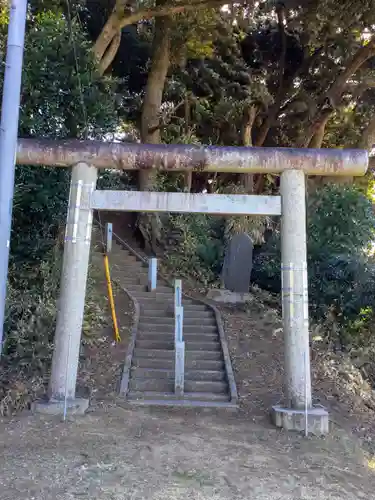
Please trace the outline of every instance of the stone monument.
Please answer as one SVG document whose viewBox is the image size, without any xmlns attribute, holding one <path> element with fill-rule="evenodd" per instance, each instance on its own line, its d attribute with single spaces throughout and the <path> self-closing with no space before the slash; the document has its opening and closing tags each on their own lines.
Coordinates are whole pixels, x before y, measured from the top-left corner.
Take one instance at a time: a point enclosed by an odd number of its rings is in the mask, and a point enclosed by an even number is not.
<svg viewBox="0 0 375 500">
<path fill-rule="evenodd" d="M 252 267 L 253 244 L 251 239 L 247 233 L 239 233 L 232 237 L 226 250 L 225 255 L 222 273 L 222 290 L 212 290 L 208 293 L 207 297 L 213 300 L 221 302 L 233 303 L 244 302 L 249 299 L 249 289 Z"/>
</svg>

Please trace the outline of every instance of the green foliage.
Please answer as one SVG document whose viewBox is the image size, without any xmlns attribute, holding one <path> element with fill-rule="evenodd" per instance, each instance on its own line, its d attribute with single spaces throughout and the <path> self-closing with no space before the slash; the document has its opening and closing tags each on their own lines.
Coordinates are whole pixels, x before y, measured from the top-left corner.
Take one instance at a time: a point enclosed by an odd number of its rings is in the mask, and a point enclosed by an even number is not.
<svg viewBox="0 0 375 500">
<path fill-rule="evenodd" d="M 56 243 L 60 228 L 64 223 L 66 215 L 69 186 L 70 172 L 65 169 L 22 166 L 16 168 L 16 183 L 13 208 L 13 217 L 10 258 L 12 263 L 21 265 L 24 261 L 28 266 L 31 262 L 37 267 L 49 253 Z"/>
<path fill-rule="evenodd" d="M 213 40 L 215 37 L 215 30 L 219 17 L 218 13 L 216 9 L 196 9 L 198 10 L 176 15 L 175 20 L 174 28 L 172 32 L 172 47 L 174 52 L 174 56 L 177 61 L 182 59 L 197 59 L 211 56 L 213 52 Z"/>
<path fill-rule="evenodd" d="M 82 138 L 87 136 L 97 138 L 114 129 L 116 122 L 115 104 L 112 91 L 113 85 L 110 80 L 99 80 L 89 49 L 89 42 L 74 21 L 71 26 L 62 15 L 47 11 L 32 18 L 28 26 L 25 42 L 25 56 L 22 91 L 22 102 L 20 116 L 20 133 L 21 137 L 58 138 Z M 25 258 L 27 262 L 32 261 L 36 264 L 53 248 L 60 226 L 64 224 L 67 204 L 70 175 L 68 170 L 57 168 L 29 167 L 18 167 L 16 171 L 11 258 L 17 262 Z M 4 51 L 6 26 L 1 27 L 0 46 Z"/>
<path fill-rule="evenodd" d="M 162 131 L 163 140 L 169 142 L 200 143 L 222 145 L 242 145 L 241 133 L 244 111 L 253 104 L 260 107 L 272 103 L 272 98 L 260 76 L 251 72 L 249 66 L 242 56 L 240 44 L 242 32 L 221 15 L 210 10 L 189 14 L 183 21 L 189 22 L 190 29 L 181 35 L 189 37 L 182 50 L 185 60 L 179 67 L 174 69 L 173 76 L 167 81 L 164 98 L 167 103 L 173 103 L 177 111 L 170 119 L 167 126 Z M 210 38 L 209 43 L 203 44 L 201 54 L 197 49 L 195 54 L 189 52 L 192 45 L 201 43 L 205 36 Z M 190 109 L 188 124 L 186 118 L 186 110 L 179 105 L 185 96 L 189 96 Z M 193 17 L 200 21 L 194 24 L 194 31 L 190 30 Z M 200 39 L 202 28 L 204 36 Z M 181 142 L 181 136 L 185 136 Z M 211 30 L 206 28 L 212 26 Z"/>
<path fill-rule="evenodd" d="M 326 318 L 329 312 L 335 316 L 337 322 L 345 326 L 351 321 L 355 320 L 363 309 L 375 307 L 375 274 L 373 264 L 362 255 L 332 255 L 329 259 L 326 254 L 324 259 L 320 253 L 314 260 L 313 255 L 309 260 L 309 278 L 310 308 L 311 312 L 317 319 Z"/>
<path fill-rule="evenodd" d="M 316 256 L 322 254 L 328 255 L 339 254 L 351 255 L 361 253 L 368 249 L 375 236 L 375 219 L 370 200 L 363 195 L 354 187 L 331 184 L 317 191 L 314 195 L 310 196 L 308 208 L 308 247 L 309 255 Z"/>
<path fill-rule="evenodd" d="M 49 11 L 36 15 L 29 25 L 25 43 L 25 56 L 23 77 L 20 133 L 21 137 L 86 138 L 101 138 L 105 130 L 113 131 L 116 124 L 115 101 L 113 80 L 99 78 L 90 51 L 90 44 L 77 22 L 72 21 L 71 27 L 62 15 Z"/>
<path fill-rule="evenodd" d="M 97 190 L 129 190 L 134 189 L 134 185 L 132 185 L 132 180 L 130 175 L 126 172 L 115 170 L 111 170 L 107 169 L 99 172 L 97 183 Z"/>
<path fill-rule="evenodd" d="M 270 217 L 253 215 L 248 215 L 246 216 L 228 216 L 224 218 L 225 229 L 224 231 L 226 243 L 234 234 L 243 233 L 247 233 L 251 238 L 255 246 L 264 243 L 264 232 L 271 223 Z M 228 194 L 248 194 L 245 188 L 240 184 L 234 184 L 232 183 L 227 185 L 222 189 L 217 191 Z"/>
<path fill-rule="evenodd" d="M 199 282 L 204 284 L 213 283 L 217 278 L 220 271 L 221 263 L 223 255 L 223 222 L 221 218 L 210 216 L 203 214 L 170 215 L 166 228 L 167 234 L 174 234 L 173 242 L 169 247 L 165 255 L 168 265 L 175 270 L 176 273 L 182 276 L 193 277 Z"/>
<path fill-rule="evenodd" d="M 48 380 L 48 371 L 53 348 L 53 343 L 56 312 L 57 284 L 60 277 L 61 253 L 57 247 L 45 256 L 43 261 L 36 267 L 33 261 L 23 263 L 21 271 L 14 264 L 10 268 L 10 280 L 8 286 L 6 317 L 5 321 L 6 341 L 1 362 L 0 387 L 0 415 L 10 415 L 15 411 L 22 409 L 43 392 L 45 385 Z"/>
<path fill-rule="evenodd" d="M 310 197 L 307 216 L 308 222 L 308 259 L 310 311 L 315 318 L 320 320 L 326 318 L 328 314 L 333 314 L 337 322 L 343 325 L 347 325 L 358 317 L 361 311 L 375 306 L 375 267 L 368 255 L 368 250 L 374 238 L 375 219 L 370 200 L 354 187 L 335 185 L 327 185 Z M 273 291 L 279 291 L 281 286 L 280 273 L 280 235 L 276 233 L 255 257 L 253 279 L 260 285 Z"/>
</svg>

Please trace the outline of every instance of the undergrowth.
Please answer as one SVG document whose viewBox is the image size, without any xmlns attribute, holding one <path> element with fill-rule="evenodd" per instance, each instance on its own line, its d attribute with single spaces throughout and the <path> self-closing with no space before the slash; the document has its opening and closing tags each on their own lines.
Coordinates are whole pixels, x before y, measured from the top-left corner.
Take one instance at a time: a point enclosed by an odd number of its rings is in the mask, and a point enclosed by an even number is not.
<svg viewBox="0 0 375 500">
<path fill-rule="evenodd" d="M 7 416 L 26 408 L 34 401 L 46 392 L 49 381 L 56 322 L 57 305 L 62 259 L 62 251 L 57 246 L 42 263 L 34 269 L 24 268 L 26 275 L 23 288 L 18 275 L 15 288 L 11 279 L 8 291 L 5 331 L 6 335 L 3 353 L 0 364 L 0 415 Z M 102 297 L 98 295 L 96 282 L 99 278 L 97 269 L 90 267 L 88 276 L 82 343 L 95 343 L 95 334 L 107 322 L 107 314 L 104 308 Z M 29 279 L 34 272 L 34 280 Z"/>
</svg>

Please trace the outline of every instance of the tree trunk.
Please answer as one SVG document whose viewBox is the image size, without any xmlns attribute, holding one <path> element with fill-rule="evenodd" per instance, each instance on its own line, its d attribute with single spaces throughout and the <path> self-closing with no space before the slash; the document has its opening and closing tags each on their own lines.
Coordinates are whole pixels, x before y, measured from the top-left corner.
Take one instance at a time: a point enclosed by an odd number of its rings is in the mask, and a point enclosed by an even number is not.
<svg viewBox="0 0 375 500">
<path fill-rule="evenodd" d="M 326 126 L 331 115 L 327 115 L 321 121 L 314 134 L 309 141 L 308 146 L 310 148 L 319 149 L 322 147 L 325 131 Z M 307 192 L 310 194 L 315 191 L 325 183 L 328 178 L 323 176 L 315 176 L 311 177 L 308 177 L 306 185 L 307 187 Z"/>
<path fill-rule="evenodd" d="M 156 144 L 160 142 L 160 111 L 165 83 L 170 63 L 170 39 L 171 21 L 170 17 L 158 17 L 155 21 L 155 30 L 153 42 L 153 53 L 151 66 L 148 77 L 142 110 L 141 123 L 141 140 L 143 143 Z M 139 190 L 144 191 L 151 190 L 154 184 L 156 174 L 152 171 L 141 171 L 139 173 Z"/>
<path fill-rule="evenodd" d="M 120 18 L 118 13 L 115 7 L 104 26 L 101 32 L 94 45 L 93 50 L 95 56 L 99 64 L 104 56 L 105 53 L 114 38 L 119 32 L 119 26 Z"/>
<path fill-rule="evenodd" d="M 160 143 L 160 110 L 162 102 L 164 88 L 170 63 L 170 36 L 172 20 L 169 16 L 162 16 L 155 19 L 155 26 L 151 66 L 148 76 L 142 110 L 140 131 L 141 135 L 141 142 L 149 144 L 156 144 Z M 157 255 L 157 248 L 158 244 L 161 240 L 161 224 L 160 219 L 157 214 L 148 214 L 140 213 L 138 219 L 138 226 L 144 238 L 146 252 Z M 138 185 L 140 191 L 150 191 L 155 189 L 157 171 L 156 170 L 140 170 L 138 173 Z M 159 0 L 157 5 L 161 5 L 165 2 Z"/>
<path fill-rule="evenodd" d="M 252 131 L 253 127 L 258 111 L 258 106 L 252 105 L 247 107 L 244 111 L 243 117 L 242 132 L 242 136 L 241 141 L 243 146 L 247 147 L 251 147 L 253 145 L 252 136 Z M 242 174 L 242 184 L 245 189 L 247 194 L 252 194 L 254 191 L 254 174 Z"/>
</svg>

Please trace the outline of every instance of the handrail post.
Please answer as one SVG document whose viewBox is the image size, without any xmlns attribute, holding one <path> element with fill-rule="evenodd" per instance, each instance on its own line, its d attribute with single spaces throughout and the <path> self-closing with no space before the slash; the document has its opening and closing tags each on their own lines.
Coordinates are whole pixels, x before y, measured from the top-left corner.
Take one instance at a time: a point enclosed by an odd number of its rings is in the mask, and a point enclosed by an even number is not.
<svg viewBox="0 0 375 500">
<path fill-rule="evenodd" d="M 175 321 L 175 344 L 183 341 L 183 308 L 184 307 L 180 306 L 176 308 Z"/>
<path fill-rule="evenodd" d="M 175 305 L 174 309 L 175 323 L 175 337 L 174 341 L 175 347 L 175 395 L 178 397 L 182 397 L 184 393 L 184 379 L 185 357 L 185 343 L 183 339 L 183 318 L 182 295 L 182 280 L 175 280 Z"/>
<path fill-rule="evenodd" d="M 148 291 L 153 291 L 156 289 L 157 285 L 157 259 L 155 258 L 150 258 L 149 260 L 148 275 Z"/>
<path fill-rule="evenodd" d="M 105 226 L 105 250 L 108 255 L 110 253 L 112 249 L 113 231 L 113 227 L 112 223 L 106 223 Z"/>
<path fill-rule="evenodd" d="M 182 280 L 178 279 L 179 280 L 175 280 L 174 289 L 175 291 L 174 296 L 175 300 L 174 302 L 175 314 L 176 312 L 176 308 L 178 307 L 182 307 Z"/>
<path fill-rule="evenodd" d="M 185 342 L 179 342 L 176 344 L 175 355 L 175 395 L 178 397 L 182 397 L 184 394 L 184 375 L 185 353 Z"/>
</svg>

